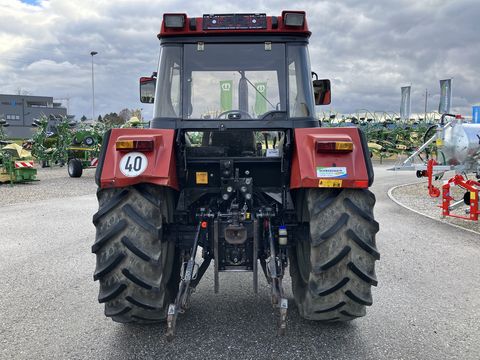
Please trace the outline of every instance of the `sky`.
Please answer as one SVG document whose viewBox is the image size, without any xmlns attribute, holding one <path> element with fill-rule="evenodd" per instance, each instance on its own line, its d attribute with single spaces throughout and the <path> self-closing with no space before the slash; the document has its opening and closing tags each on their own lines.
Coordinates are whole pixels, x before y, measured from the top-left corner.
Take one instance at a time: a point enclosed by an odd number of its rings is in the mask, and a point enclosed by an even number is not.
<svg viewBox="0 0 480 360">
<path fill-rule="evenodd" d="M 191 16 L 201 16 L 205 13 L 265 12 L 269 15 L 280 15 L 283 9 L 292 10 L 292 1 L 268 0 L 219 1 L 163 0 L 0 0 L 0 94 L 27 93 L 31 95 L 52 96 L 56 99 L 68 99 L 69 112 L 79 118 L 83 115 L 92 117 L 91 50 L 99 53 L 94 56 L 95 76 L 95 115 L 119 111 L 124 108 L 142 108 L 145 119 L 152 117 L 152 105 L 139 103 L 138 77 L 152 74 L 158 64 L 159 43 L 156 36 L 159 31 L 162 14 L 166 12 L 184 12 Z M 423 112 L 426 88 L 428 91 L 428 111 L 438 110 L 440 79 L 453 78 L 453 112 L 471 116 L 471 105 L 480 104 L 480 0 L 341 0 L 332 1 L 295 1 L 294 10 L 305 10 L 312 35 L 310 39 L 310 52 L 312 68 L 322 78 L 329 78 L 332 82 L 332 102 L 331 106 L 317 107 L 317 112 L 332 111 L 347 114 L 362 109 L 400 112 L 400 86 L 412 85 L 412 112 Z"/>
</svg>

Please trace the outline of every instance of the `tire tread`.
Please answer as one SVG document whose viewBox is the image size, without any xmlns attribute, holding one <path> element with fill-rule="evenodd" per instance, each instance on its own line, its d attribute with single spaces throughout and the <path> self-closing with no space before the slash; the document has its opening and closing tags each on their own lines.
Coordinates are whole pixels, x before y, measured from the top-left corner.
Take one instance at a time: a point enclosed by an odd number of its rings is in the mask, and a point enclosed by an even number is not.
<svg viewBox="0 0 480 360">
<path fill-rule="evenodd" d="M 379 224 L 374 220 L 373 209 L 375 202 L 375 195 L 366 189 L 309 189 L 305 191 L 306 200 L 300 202 L 308 205 L 307 212 L 310 229 L 309 239 L 300 239 L 296 246 L 290 254 L 293 293 L 300 315 L 306 319 L 326 322 L 349 321 L 366 315 L 366 306 L 372 305 L 371 287 L 379 284 L 375 274 L 375 261 L 381 258 L 375 244 L 375 235 L 379 229 Z"/>
<path fill-rule="evenodd" d="M 92 247 L 92 252 L 96 254 L 97 264 L 93 277 L 100 282 L 98 301 L 105 304 L 105 315 L 115 321 L 123 323 L 136 322 L 157 322 L 165 319 L 168 305 L 173 301 L 177 290 L 174 284 L 180 270 L 174 259 L 176 250 L 172 243 L 163 239 L 162 223 L 169 215 L 165 213 L 169 207 L 164 203 L 169 199 L 166 188 L 150 184 L 141 184 L 133 186 L 115 189 L 100 189 L 97 193 L 100 208 L 93 217 L 93 222 L 97 229 L 96 240 Z"/>
</svg>

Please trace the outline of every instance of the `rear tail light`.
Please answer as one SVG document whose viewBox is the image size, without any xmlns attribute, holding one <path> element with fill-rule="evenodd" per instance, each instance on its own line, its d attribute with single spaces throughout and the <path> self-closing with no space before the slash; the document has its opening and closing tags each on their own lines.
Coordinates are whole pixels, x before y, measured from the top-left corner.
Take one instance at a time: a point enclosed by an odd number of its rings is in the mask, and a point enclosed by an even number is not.
<svg viewBox="0 0 480 360">
<path fill-rule="evenodd" d="M 353 150 L 353 142 L 347 141 L 317 141 L 315 145 L 316 151 L 318 153 L 343 153 L 352 152 Z"/>
<path fill-rule="evenodd" d="M 353 183 L 353 187 L 356 188 L 367 188 L 369 187 L 368 182 L 368 180 L 355 180 Z"/>
<path fill-rule="evenodd" d="M 154 144 L 153 140 L 120 140 L 116 141 L 116 150 L 119 151 L 152 151 L 154 148 Z"/>
</svg>

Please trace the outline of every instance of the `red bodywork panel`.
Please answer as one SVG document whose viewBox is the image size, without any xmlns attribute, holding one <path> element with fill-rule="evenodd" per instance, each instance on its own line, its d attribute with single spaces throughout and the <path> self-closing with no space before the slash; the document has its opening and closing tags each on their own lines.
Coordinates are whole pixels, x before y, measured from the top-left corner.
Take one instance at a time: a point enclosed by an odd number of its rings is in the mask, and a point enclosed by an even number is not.
<svg viewBox="0 0 480 360">
<path fill-rule="evenodd" d="M 291 189 L 302 188 L 331 187 L 352 188 L 368 188 L 369 184 L 369 180 L 366 161 L 364 152 L 358 129 L 354 127 L 337 128 L 298 128 L 294 130 L 295 138 L 295 147 L 292 159 L 292 166 L 290 184 Z M 349 141 L 353 142 L 353 151 L 341 153 L 325 153 L 317 152 L 316 147 L 317 142 L 341 141 Z"/>
<path fill-rule="evenodd" d="M 102 188 L 123 187 L 140 183 L 149 183 L 171 187 L 178 190 L 178 184 L 176 172 L 176 161 L 173 149 L 175 133 L 174 129 L 139 129 L 128 128 L 124 129 L 112 129 L 108 144 L 103 144 L 107 147 L 101 171 L 100 186 Z M 128 151 L 118 151 L 115 146 L 116 142 L 120 138 L 123 140 L 153 140 L 154 144 L 153 151 L 146 151 L 142 152 L 148 160 L 148 164 L 144 172 L 138 176 L 134 177 L 126 177 L 120 170 L 120 162 L 122 157 L 128 153 Z"/>
<path fill-rule="evenodd" d="M 141 85 L 143 83 L 152 81 L 152 77 L 140 77 L 140 81 Z"/>
</svg>

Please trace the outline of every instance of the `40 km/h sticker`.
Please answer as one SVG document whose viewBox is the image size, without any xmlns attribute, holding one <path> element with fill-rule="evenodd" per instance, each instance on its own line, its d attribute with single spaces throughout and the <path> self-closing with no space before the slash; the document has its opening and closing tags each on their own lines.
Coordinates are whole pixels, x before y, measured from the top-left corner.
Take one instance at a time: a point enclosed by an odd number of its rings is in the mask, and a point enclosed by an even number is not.
<svg viewBox="0 0 480 360">
<path fill-rule="evenodd" d="M 120 170 L 122 174 L 128 177 L 136 177 L 142 174 L 146 169 L 148 165 L 148 161 L 146 156 L 142 153 L 138 152 L 130 152 L 123 156 L 119 164 Z"/>
</svg>

